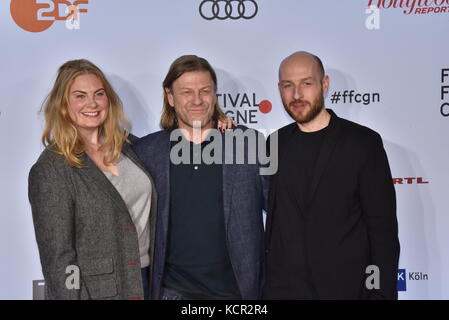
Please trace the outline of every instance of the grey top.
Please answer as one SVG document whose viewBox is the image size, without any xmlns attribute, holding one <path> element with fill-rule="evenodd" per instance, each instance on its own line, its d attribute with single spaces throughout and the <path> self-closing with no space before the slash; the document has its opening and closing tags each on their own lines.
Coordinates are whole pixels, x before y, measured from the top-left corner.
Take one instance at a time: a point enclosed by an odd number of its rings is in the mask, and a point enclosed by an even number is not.
<svg viewBox="0 0 449 320">
<path fill-rule="evenodd" d="M 142 268 L 149 266 L 150 262 L 149 254 L 150 240 L 149 217 L 151 206 L 151 199 L 152 185 L 147 175 L 126 156 L 122 153 L 117 164 L 119 172 L 118 176 L 108 172 L 103 172 L 117 190 L 123 199 L 129 211 L 131 218 L 135 225 L 138 237 L 140 260 Z"/>
</svg>

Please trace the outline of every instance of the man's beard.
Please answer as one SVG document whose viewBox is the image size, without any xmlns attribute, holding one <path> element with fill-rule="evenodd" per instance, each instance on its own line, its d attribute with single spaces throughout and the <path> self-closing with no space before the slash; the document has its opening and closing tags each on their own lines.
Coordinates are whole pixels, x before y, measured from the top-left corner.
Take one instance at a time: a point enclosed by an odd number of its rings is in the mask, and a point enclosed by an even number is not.
<svg viewBox="0 0 449 320">
<path fill-rule="evenodd" d="M 285 108 L 288 113 L 297 123 L 301 124 L 305 124 L 315 119 L 318 115 L 324 108 L 324 98 L 321 92 L 316 99 L 311 103 L 307 101 L 303 100 L 294 100 L 289 103 L 288 107 L 284 105 Z M 305 112 L 307 113 L 293 112 L 291 109 L 294 105 L 299 103 L 303 103 L 308 104 L 310 108 Z"/>
</svg>

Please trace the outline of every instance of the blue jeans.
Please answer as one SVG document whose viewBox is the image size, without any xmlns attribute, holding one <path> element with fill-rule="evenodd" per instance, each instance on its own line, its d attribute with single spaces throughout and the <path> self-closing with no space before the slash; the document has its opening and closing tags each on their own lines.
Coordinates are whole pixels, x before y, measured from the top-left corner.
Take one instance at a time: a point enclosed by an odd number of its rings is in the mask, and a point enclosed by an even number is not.
<svg viewBox="0 0 449 320">
<path fill-rule="evenodd" d="M 149 290 L 148 286 L 149 280 L 149 267 L 144 267 L 146 268 L 141 268 L 141 273 L 143 286 L 144 294 L 144 300 L 149 300 Z"/>
</svg>

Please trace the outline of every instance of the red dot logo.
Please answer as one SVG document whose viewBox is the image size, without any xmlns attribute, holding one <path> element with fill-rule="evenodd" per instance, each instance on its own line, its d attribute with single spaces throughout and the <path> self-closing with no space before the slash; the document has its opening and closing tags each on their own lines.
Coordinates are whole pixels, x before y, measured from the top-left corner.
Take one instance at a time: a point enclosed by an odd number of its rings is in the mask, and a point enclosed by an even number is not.
<svg viewBox="0 0 449 320">
<path fill-rule="evenodd" d="M 262 100 L 259 104 L 259 111 L 262 113 L 266 114 L 270 112 L 271 112 L 272 108 L 272 103 L 270 101 L 266 100 Z"/>
</svg>

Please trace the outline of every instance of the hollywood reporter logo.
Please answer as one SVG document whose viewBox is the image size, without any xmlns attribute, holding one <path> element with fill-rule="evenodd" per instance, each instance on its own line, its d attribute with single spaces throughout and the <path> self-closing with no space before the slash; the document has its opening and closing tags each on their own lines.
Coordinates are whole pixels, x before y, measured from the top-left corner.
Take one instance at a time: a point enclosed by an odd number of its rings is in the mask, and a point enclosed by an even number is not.
<svg viewBox="0 0 449 320">
<path fill-rule="evenodd" d="M 206 20 L 212 20 L 216 19 L 221 20 L 232 19 L 230 20 L 245 19 L 249 20 L 253 18 L 257 15 L 258 11 L 258 6 L 255 0 L 203 0 L 200 4 L 199 8 L 199 12 L 202 18 Z"/>
<path fill-rule="evenodd" d="M 55 21 L 65 21 L 66 28 L 70 30 L 80 29 L 80 14 L 88 12 L 87 8 L 83 8 L 83 5 L 87 5 L 89 0 L 78 0 L 74 1 L 64 0 L 11 0 L 10 7 L 11 16 L 17 25 L 26 31 L 31 32 L 42 32 L 50 28 Z"/>
<path fill-rule="evenodd" d="M 388 9 L 392 8 L 395 9 L 399 8 L 404 9 L 403 13 L 407 15 L 414 14 L 428 14 L 449 13 L 449 0 L 368 0 L 368 8 L 379 8 Z"/>
</svg>

